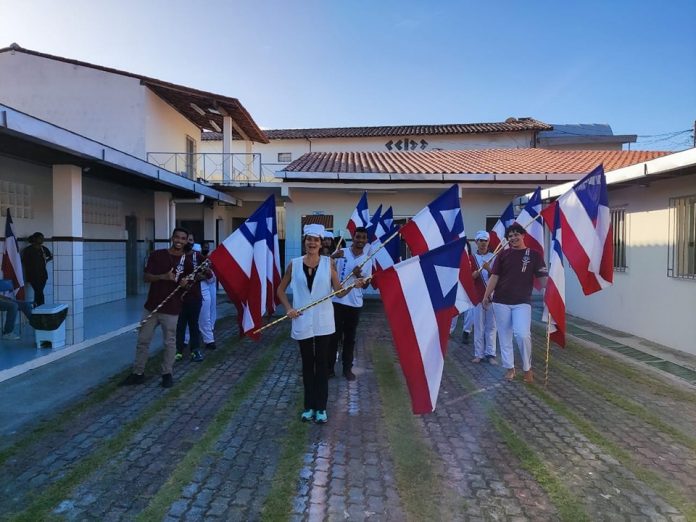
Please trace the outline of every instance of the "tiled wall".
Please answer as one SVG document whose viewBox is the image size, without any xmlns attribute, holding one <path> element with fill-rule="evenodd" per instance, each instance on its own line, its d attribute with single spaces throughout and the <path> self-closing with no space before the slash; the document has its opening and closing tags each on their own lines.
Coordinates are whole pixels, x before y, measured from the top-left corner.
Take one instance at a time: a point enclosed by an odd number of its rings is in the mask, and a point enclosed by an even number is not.
<svg viewBox="0 0 696 522">
<path fill-rule="evenodd" d="M 94 242 L 84 241 L 84 306 L 91 306 L 126 298 L 126 243 L 121 241 L 107 242 Z"/>
</svg>

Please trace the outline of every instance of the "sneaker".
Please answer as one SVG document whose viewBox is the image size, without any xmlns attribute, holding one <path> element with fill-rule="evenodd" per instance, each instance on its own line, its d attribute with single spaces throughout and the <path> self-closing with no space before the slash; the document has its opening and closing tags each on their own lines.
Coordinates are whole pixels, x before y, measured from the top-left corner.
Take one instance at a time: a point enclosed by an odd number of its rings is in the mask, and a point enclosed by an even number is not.
<svg viewBox="0 0 696 522">
<path fill-rule="evenodd" d="M 196 350 L 191 353 L 191 360 L 194 362 L 202 362 L 204 359 L 204 357 L 200 350 Z"/>
<path fill-rule="evenodd" d="M 469 340 L 470 334 L 469 332 L 464 331 L 462 336 L 462 340 L 463 344 L 469 344 Z"/>
<path fill-rule="evenodd" d="M 309 409 L 302 412 L 301 417 L 301 421 L 304 422 L 311 422 L 314 417 L 314 411 L 313 409 Z"/>
<path fill-rule="evenodd" d="M 354 373 L 350 370 L 347 370 L 343 372 L 343 376 L 349 381 L 355 381 L 356 379 L 356 377 Z"/>
<path fill-rule="evenodd" d="M 316 412 L 315 419 L 315 423 L 319 424 L 323 424 L 327 423 L 328 419 L 327 415 L 326 410 L 317 410 Z"/>
<path fill-rule="evenodd" d="M 210 342 L 212 343 L 207 343 L 205 344 L 205 348 L 208 350 L 216 350 L 216 346 L 215 342 Z"/>
<path fill-rule="evenodd" d="M 498 364 L 497 360 L 495 356 L 487 356 L 487 362 L 492 365 L 496 365 Z"/>
<path fill-rule="evenodd" d="M 2 335 L 2 339 L 5 340 L 11 340 L 11 341 L 20 339 L 20 336 L 17 335 L 12 332 L 8 333 L 6 333 Z"/>
<path fill-rule="evenodd" d="M 119 383 L 119 386 L 139 385 L 144 383 L 145 379 L 144 374 L 130 373 L 124 380 Z"/>
<path fill-rule="evenodd" d="M 177 352 L 175 356 L 175 361 L 181 361 L 183 358 L 183 353 L 181 352 Z"/>
<path fill-rule="evenodd" d="M 168 373 L 170 374 L 164 374 L 162 375 L 162 379 L 161 386 L 164 388 L 171 388 L 173 385 L 173 379 L 172 374 Z"/>
</svg>

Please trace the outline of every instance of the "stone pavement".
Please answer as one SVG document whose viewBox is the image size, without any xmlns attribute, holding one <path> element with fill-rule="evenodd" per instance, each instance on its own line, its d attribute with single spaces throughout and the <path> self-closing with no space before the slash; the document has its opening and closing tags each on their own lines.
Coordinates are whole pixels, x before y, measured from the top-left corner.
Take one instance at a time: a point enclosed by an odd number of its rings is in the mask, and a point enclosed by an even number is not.
<svg viewBox="0 0 696 522">
<path fill-rule="evenodd" d="M 392 446 L 386 424 L 396 413 L 384 407 L 375 360 L 377 350 L 393 351 L 390 334 L 380 304 L 369 304 L 362 315 L 355 371 L 359 380 L 331 379 L 327 426 L 300 424 L 298 419 L 302 393 L 298 350 L 282 324 L 270 330 L 260 343 L 238 340 L 232 317 L 218 323 L 219 349 L 200 364 L 182 362 L 176 364 L 174 389 L 163 390 L 154 374 L 143 386 L 117 388 L 112 379 L 45 423 L 7 437 L 0 453 L 0 518 L 84 520 L 229 520 L 415 520 L 404 484 L 421 478 L 407 475 L 406 456 Z M 455 501 L 444 502 L 427 520 L 696 520 L 696 394 L 691 387 L 660 377 L 660 373 L 573 343 L 567 350 L 553 350 L 549 387 L 542 387 L 544 337 L 535 331 L 535 385 L 502 381 L 503 370 L 497 366 L 471 363 L 471 347 L 451 339 L 437 409 L 432 415 L 409 418 L 414 431 L 402 435 L 419 438 L 432 453 L 433 489 L 454 492 Z M 269 502 L 279 500 L 283 508 L 274 512 Z"/>
</svg>

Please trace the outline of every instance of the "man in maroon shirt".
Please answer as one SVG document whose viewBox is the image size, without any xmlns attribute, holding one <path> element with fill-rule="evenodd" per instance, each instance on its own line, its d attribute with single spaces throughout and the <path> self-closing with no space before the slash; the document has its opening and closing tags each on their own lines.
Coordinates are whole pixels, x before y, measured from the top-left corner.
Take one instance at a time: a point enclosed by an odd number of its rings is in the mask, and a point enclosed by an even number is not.
<svg viewBox="0 0 696 522">
<path fill-rule="evenodd" d="M 144 281 L 150 283 L 143 319 L 159 306 L 174 290 L 185 287 L 190 283 L 184 278 L 193 272 L 191 257 L 186 255 L 184 248 L 188 238 L 188 231 L 182 228 L 174 228 L 172 235 L 170 248 L 156 250 L 149 255 L 144 272 Z M 167 388 L 173 386 L 172 371 L 176 350 L 176 329 L 178 317 L 182 308 L 181 295 L 174 295 L 141 327 L 138 336 L 134 366 L 132 372 L 121 384 L 126 385 L 142 384 L 145 380 L 144 372 L 148 357 L 149 347 L 157 325 L 161 326 L 165 347 L 161 369 L 162 377 L 162 387 Z M 183 288 L 177 293 L 182 294 Z"/>
<path fill-rule="evenodd" d="M 515 373 L 513 342 L 514 338 L 521 355 L 525 382 L 530 383 L 534 381 L 531 366 L 532 348 L 531 341 L 531 296 L 534 277 L 538 278 L 542 287 L 546 286 L 547 270 L 541 254 L 535 250 L 526 247 L 524 240 L 526 230 L 516 222 L 506 229 L 506 235 L 510 248 L 501 251 L 494 263 L 483 300 L 483 306 L 487 309 L 492 303 L 501 349 L 502 366 L 507 369 L 505 379 L 510 380 L 514 379 Z"/>
</svg>

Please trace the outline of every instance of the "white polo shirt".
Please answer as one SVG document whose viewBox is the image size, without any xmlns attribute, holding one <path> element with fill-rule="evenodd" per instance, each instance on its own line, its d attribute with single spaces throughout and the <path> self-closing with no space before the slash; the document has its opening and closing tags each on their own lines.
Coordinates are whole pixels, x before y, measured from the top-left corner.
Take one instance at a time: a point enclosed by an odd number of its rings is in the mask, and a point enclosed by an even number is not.
<svg viewBox="0 0 696 522">
<path fill-rule="evenodd" d="M 343 251 L 343 257 L 336 259 L 336 268 L 339 280 L 342 282 L 351 274 L 354 268 L 360 264 L 367 258 L 369 249 L 367 244 L 361 255 L 356 257 L 354 255 L 351 248 L 340 249 Z M 333 302 L 353 307 L 363 307 L 363 289 L 353 288 L 348 294 L 343 297 L 333 297 Z M 362 276 L 367 277 L 371 275 L 372 271 L 372 263 L 368 261 L 361 269 Z M 352 276 L 345 284 L 348 285 L 356 281 Z"/>
</svg>

